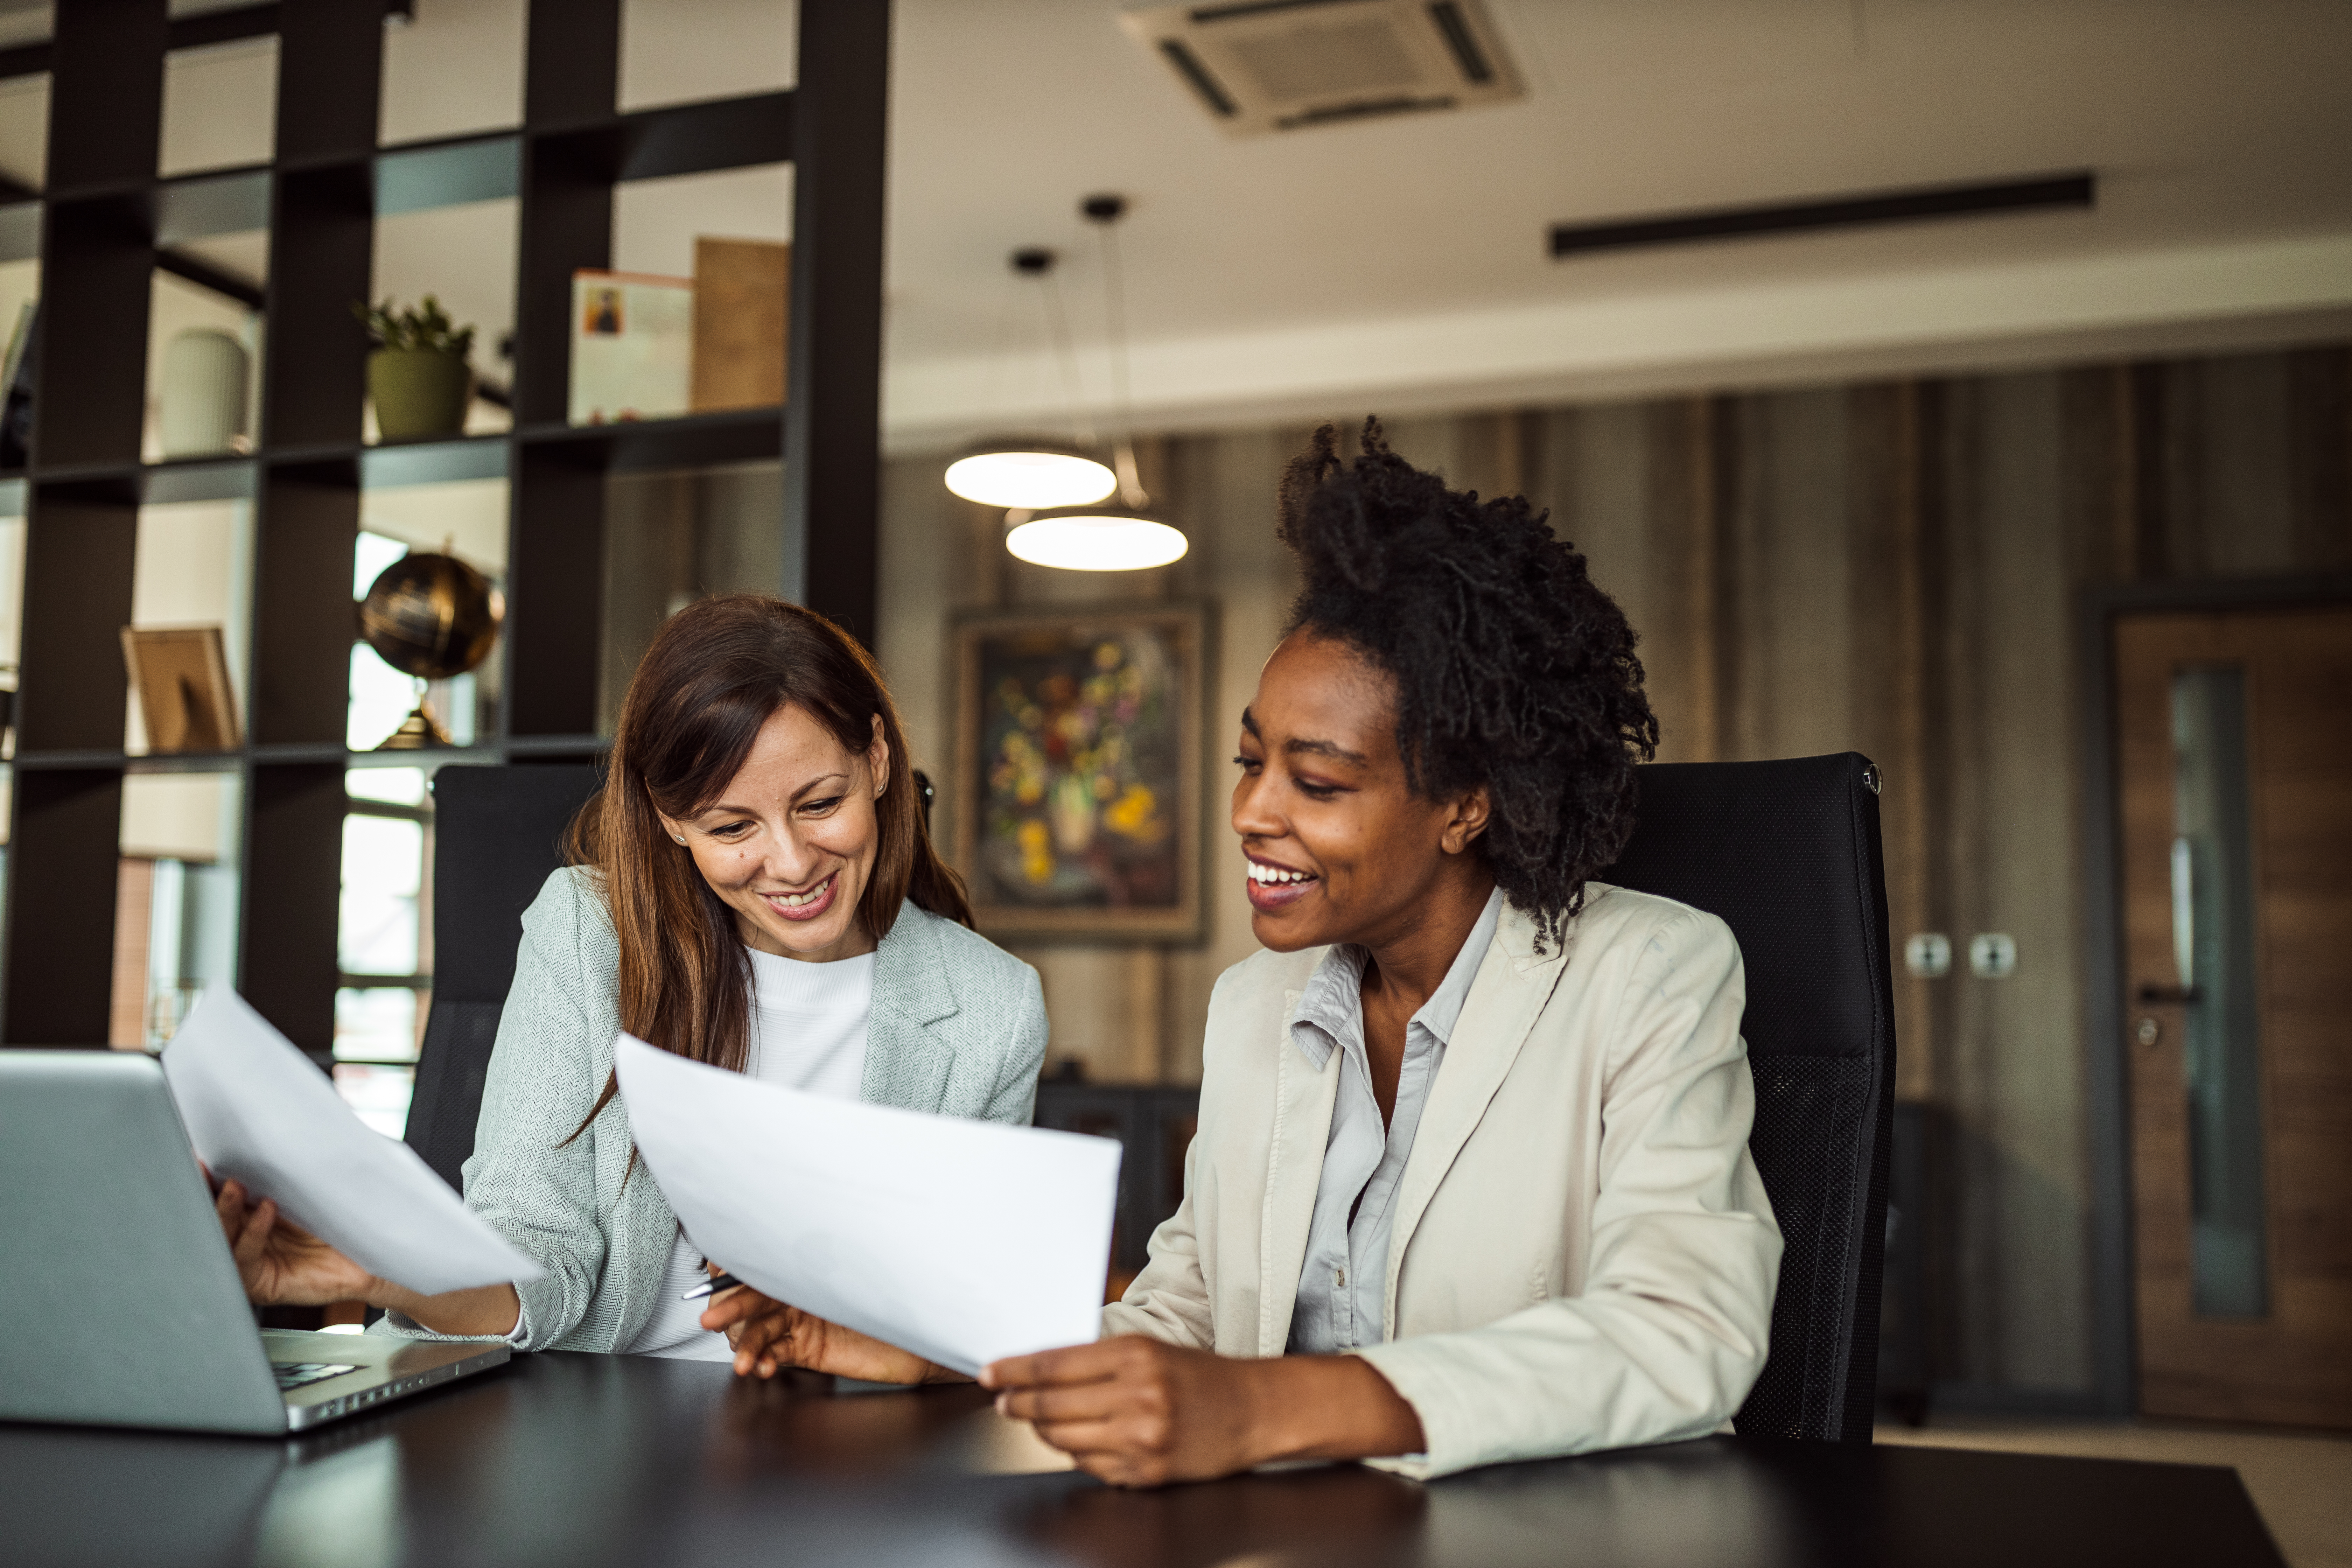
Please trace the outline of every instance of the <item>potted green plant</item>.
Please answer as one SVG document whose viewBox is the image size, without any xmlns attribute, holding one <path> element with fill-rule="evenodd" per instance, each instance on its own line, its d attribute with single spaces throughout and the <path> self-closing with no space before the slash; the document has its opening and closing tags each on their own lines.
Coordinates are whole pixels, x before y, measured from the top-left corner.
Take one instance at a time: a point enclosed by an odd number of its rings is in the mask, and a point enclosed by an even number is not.
<svg viewBox="0 0 2352 1568">
<path fill-rule="evenodd" d="M 427 293 L 416 309 L 396 309 L 389 297 L 380 307 L 356 303 L 352 307 L 375 345 L 367 363 L 368 388 L 374 405 L 380 438 L 392 440 L 461 434 L 473 391 L 469 357 L 475 327 L 456 328 L 435 297 Z"/>
</svg>

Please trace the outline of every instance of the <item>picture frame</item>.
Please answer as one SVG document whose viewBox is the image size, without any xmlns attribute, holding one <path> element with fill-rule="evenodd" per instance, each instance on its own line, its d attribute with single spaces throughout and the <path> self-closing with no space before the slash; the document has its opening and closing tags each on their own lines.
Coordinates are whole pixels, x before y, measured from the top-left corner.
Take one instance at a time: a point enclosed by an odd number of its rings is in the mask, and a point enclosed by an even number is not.
<svg viewBox="0 0 2352 1568">
<path fill-rule="evenodd" d="M 981 930 L 991 937 L 1192 943 L 1204 936 L 1202 835 L 1204 716 L 1214 620 L 1210 605 L 1198 601 L 964 613 L 952 622 L 956 736 L 950 841 Z"/>
<path fill-rule="evenodd" d="M 163 628 L 121 628 L 121 639 L 128 679 L 140 701 L 151 753 L 224 752 L 237 749 L 242 741 L 234 694 L 226 662 L 222 628 L 216 625 Z"/>
</svg>

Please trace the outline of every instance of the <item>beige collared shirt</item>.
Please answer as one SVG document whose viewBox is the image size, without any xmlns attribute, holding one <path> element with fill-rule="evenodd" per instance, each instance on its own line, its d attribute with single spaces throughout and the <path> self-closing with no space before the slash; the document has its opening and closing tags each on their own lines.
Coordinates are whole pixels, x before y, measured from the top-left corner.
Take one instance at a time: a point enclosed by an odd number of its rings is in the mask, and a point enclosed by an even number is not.
<svg viewBox="0 0 2352 1568">
<path fill-rule="evenodd" d="M 1328 949 L 1296 1007 L 1289 1035 L 1296 1047 L 1320 1070 L 1335 1050 L 1342 1054 L 1339 1086 L 1287 1348 L 1296 1353 L 1334 1353 L 1380 1342 L 1394 1194 L 1403 1173 L 1428 1094 L 1500 917 L 1504 895 L 1493 890 L 1439 985 L 1409 1020 L 1394 1101 L 1385 1124 L 1373 1089 L 1363 1024 L 1361 985 L 1370 953 L 1352 943 Z"/>
</svg>

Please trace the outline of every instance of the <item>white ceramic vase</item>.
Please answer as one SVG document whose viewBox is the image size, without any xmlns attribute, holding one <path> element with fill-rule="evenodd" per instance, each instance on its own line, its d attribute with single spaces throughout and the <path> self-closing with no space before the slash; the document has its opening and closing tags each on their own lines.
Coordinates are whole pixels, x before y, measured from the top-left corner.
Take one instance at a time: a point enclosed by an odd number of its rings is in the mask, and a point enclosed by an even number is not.
<svg viewBox="0 0 2352 1568">
<path fill-rule="evenodd" d="M 247 355 L 236 337 L 217 329 L 195 328 L 181 332 L 166 349 L 160 386 L 160 434 L 163 457 L 170 458 L 217 456 L 240 449 L 244 429 L 247 397 Z"/>
</svg>

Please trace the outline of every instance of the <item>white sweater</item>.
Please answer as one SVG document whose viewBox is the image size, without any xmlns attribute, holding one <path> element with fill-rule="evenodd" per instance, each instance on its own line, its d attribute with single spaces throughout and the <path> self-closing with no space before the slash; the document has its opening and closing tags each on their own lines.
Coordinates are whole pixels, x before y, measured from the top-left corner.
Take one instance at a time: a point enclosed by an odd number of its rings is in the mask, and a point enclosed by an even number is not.
<svg viewBox="0 0 2352 1568">
<path fill-rule="evenodd" d="M 874 954 L 828 963 L 811 963 L 751 951 L 753 981 L 748 1076 L 845 1100 L 857 1100 L 863 1077 L 875 964 Z M 702 1330 L 698 1320 L 709 1304 L 708 1299 L 682 1300 L 682 1292 L 707 1279 L 704 1257 L 682 1230 L 676 1239 L 654 1313 L 625 1352 L 723 1362 L 733 1356 L 723 1333 Z"/>
</svg>

